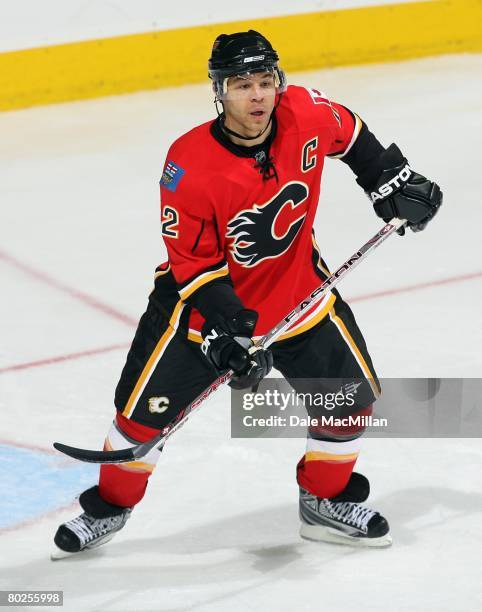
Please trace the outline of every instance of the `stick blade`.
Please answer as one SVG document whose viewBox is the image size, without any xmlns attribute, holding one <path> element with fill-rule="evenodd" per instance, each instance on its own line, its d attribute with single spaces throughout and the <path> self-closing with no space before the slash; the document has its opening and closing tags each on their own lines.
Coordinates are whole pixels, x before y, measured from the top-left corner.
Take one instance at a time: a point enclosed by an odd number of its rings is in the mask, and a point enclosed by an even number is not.
<svg viewBox="0 0 482 612">
<path fill-rule="evenodd" d="M 97 451 L 77 448 L 60 443 L 54 441 L 53 445 L 56 450 L 74 459 L 90 463 L 98 463 L 102 464 L 107 463 L 122 463 L 132 461 L 136 458 L 131 448 L 111 451 Z"/>
</svg>

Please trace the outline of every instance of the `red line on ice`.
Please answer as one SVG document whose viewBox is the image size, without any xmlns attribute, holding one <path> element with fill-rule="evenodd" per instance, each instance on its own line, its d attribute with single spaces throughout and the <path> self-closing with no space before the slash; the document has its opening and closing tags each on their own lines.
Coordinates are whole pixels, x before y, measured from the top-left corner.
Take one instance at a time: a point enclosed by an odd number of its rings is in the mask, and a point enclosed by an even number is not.
<svg viewBox="0 0 482 612">
<path fill-rule="evenodd" d="M 53 455 L 59 456 L 57 451 L 53 449 L 47 448 L 23 442 L 19 442 L 11 440 L 0 438 L 0 445 L 13 446 L 26 449 Z"/>
<path fill-rule="evenodd" d="M 63 292 L 86 305 L 122 322 L 130 327 L 137 325 L 137 320 L 102 302 L 96 298 L 88 294 L 55 279 L 49 275 L 39 270 L 0 250 L 0 259 L 13 266 L 39 281 L 43 282 L 47 285 Z"/>
<path fill-rule="evenodd" d="M 3 535 L 7 533 L 13 532 L 36 525 L 39 521 L 53 518 L 57 515 L 59 515 L 64 512 L 68 509 L 72 510 L 76 508 L 78 502 L 74 501 L 69 504 L 46 512 L 37 516 L 27 519 L 19 523 L 6 527 L 0 528 L 0 535 Z"/>
<path fill-rule="evenodd" d="M 397 288 L 389 289 L 353 297 L 346 299 L 350 303 L 358 302 L 426 289 L 439 286 L 478 279 L 482 277 L 482 271 L 446 278 Z M 30 362 L 17 364 L 0 368 L 0 374 L 6 372 L 20 370 L 74 360 L 116 350 L 128 348 L 129 344 L 118 344 L 114 345 L 65 355 L 61 355 Z M 0 250 L 0 259 L 6 257 Z M 129 318 L 129 321 L 133 322 L 133 320 Z M 126 317 L 125 323 L 128 318 Z"/>
<path fill-rule="evenodd" d="M 422 290 L 434 287 L 461 282 L 477 279 L 482 277 L 482 271 L 447 278 L 438 280 L 430 281 L 398 288 L 384 290 L 363 295 L 347 298 L 347 301 L 350 303 L 362 301 L 415 291 Z"/>
<path fill-rule="evenodd" d="M 0 368 L 0 374 L 7 372 L 26 369 L 68 361 L 74 360 L 85 357 L 88 357 L 121 349 L 125 349 L 129 347 L 130 343 L 122 343 L 95 349 L 91 349 L 69 354 L 49 357 L 34 361 L 16 364 Z"/>
</svg>

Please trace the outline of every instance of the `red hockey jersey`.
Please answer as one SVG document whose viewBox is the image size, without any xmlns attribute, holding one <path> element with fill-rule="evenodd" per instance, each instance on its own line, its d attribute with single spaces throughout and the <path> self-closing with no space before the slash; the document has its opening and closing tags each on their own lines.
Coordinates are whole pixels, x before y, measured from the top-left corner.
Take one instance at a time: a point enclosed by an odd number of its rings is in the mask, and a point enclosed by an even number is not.
<svg viewBox="0 0 482 612">
<path fill-rule="evenodd" d="M 319 198 L 321 176 L 325 157 L 343 157 L 355 142 L 362 125 L 361 120 L 343 106 L 329 101 L 319 90 L 289 85 L 276 110 L 277 130 L 270 149 L 278 179 L 263 180 L 254 158 L 238 156 L 218 141 L 211 132 L 212 121 L 200 125 L 179 138 L 169 149 L 161 181 L 161 218 L 162 234 L 168 251 L 169 265 L 182 301 L 188 300 L 204 285 L 230 275 L 235 291 L 245 307 L 256 310 L 259 314 L 255 337 L 265 334 L 326 278 L 328 272 L 320 256 L 313 232 L 313 224 Z M 286 338 L 309 329 L 326 316 L 336 297 L 330 293 L 323 302 L 307 313 L 280 338 Z M 201 341 L 200 331 L 204 320 L 194 308 L 189 323 L 191 339 Z M 167 264 L 158 269 L 166 273 Z"/>
</svg>

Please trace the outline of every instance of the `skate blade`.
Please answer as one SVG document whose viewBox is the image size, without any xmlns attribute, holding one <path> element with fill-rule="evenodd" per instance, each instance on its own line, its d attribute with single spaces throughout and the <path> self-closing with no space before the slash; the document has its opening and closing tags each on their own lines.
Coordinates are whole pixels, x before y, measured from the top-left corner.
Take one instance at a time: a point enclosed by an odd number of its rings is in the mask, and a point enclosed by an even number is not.
<svg viewBox="0 0 482 612">
<path fill-rule="evenodd" d="M 81 553 L 93 550 L 109 542 L 116 535 L 117 531 L 116 532 L 108 534 L 93 544 L 90 545 L 77 552 L 68 552 L 61 549 L 54 544 L 54 549 L 51 553 L 50 557 L 52 561 L 60 560 L 81 554 Z"/>
<path fill-rule="evenodd" d="M 74 556 L 78 554 L 78 552 L 68 552 L 61 549 L 54 545 L 55 547 L 53 551 L 52 551 L 50 555 L 50 560 L 55 561 L 63 559 Z"/>
<path fill-rule="evenodd" d="M 318 525 L 310 525 L 302 522 L 300 529 L 300 536 L 305 539 L 313 541 L 321 541 L 357 547 L 389 547 L 392 543 L 392 539 L 389 533 L 377 538 L 359 538 L 343 534 L 337 530 L 326 526 Z"/>
</svg>

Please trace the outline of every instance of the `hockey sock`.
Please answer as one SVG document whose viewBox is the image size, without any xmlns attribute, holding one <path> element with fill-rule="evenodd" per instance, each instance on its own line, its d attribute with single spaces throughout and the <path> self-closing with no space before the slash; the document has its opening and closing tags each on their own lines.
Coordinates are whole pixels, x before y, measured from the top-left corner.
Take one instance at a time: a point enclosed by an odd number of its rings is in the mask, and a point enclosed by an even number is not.
<svg viewBox="0 0 482 612">
<path fill-rule="evenodd" d="M 103 464 L 100 469 L 99 486 L 99 493 L 102 498 L 109 503 L 124 507 L 131 507 L 138 503 L 144 496 L 148 480 L 153 471 L 160 456 L 160 451 L 154 447 L 141 461 L 135 461 L 119 464 Z M 145 442 L 157 434 L 159 430 L 142 425 L 126 418 L 118 413 L 106 438 L 103 450 L 116 450 L 128 447 L 140 442 Z"/>
<path fill-rule="evenodd" d="M 361 446 L 361 437 L 365 429 L 364 425 L 355 423 L 341 426 L 327 426 L 316 428 L 310 428 L 310 436 L 307 440 L 307 446 L 305 454 L 297 465 L 297 481 L 301 487 L 318 497 L 327 498 L 336 497 L 346 488 L 354 468 Z M 365 417 L 372 414 L 373 405 L 369 405 L 350 416 L 354 417 Z"/>
<path fill-rule="evenodd" d="M 297 481 L 302 488 L 321 498 L 329 498 L 337 496 L 344 490 L 348 483 L 358 456 L 361 445 L 361 438 L 345 442 L 333 442 L 308 438 L 307 447 L 305 454 L 297 465 Z"/>
</svg>

